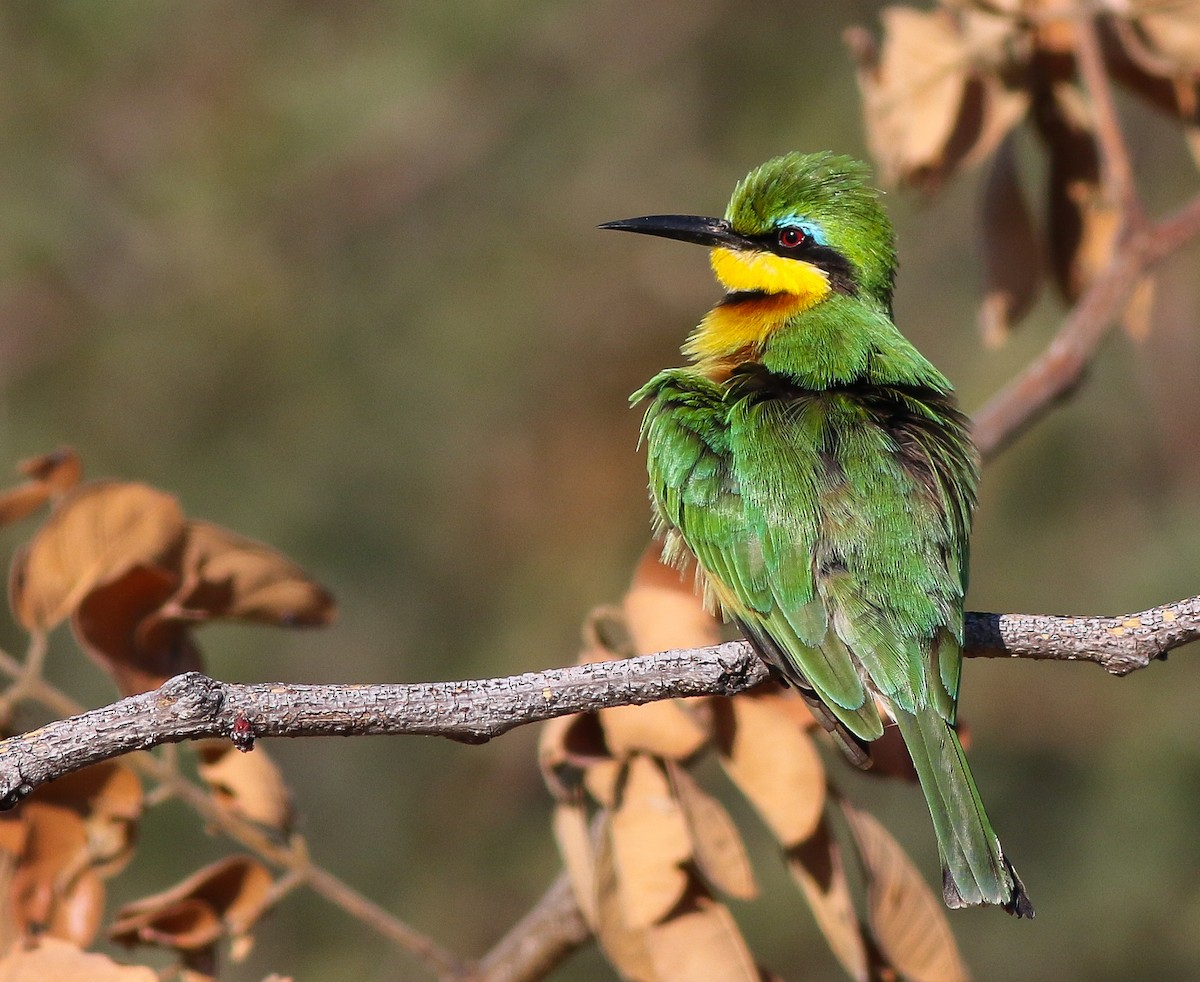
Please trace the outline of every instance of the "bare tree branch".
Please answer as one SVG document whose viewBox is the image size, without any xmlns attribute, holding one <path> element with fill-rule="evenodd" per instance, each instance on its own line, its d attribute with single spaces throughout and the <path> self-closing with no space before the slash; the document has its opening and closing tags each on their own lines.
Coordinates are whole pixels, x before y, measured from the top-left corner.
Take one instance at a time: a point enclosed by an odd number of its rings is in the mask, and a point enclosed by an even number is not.
<svg viewBox="0 0 1200 982">
<path fill-rule="evenodd" d="M 1195 198 L 1166 219 L 1136 231 L 1117 247 L 1105 268 L 1099 272 L 1071 310 L 1049 347 L 974 416 L 973 436 L 983 458 L 989 460 L 1075 388 L 1082 379 L 1087 366 L 1115 320 L 1125 306 L 1136 284 L 1149 268 L 1200 234 L 1200 197 Z"/>
<path fill-rule="evenodd" d="M 0 741 L 0 806 L 13 807 L 42 783 L 74 770 L 119 755 L 167 743 L 231 735 L 247 728 L 256 737 L 394 734 L 438 735 L 470 743 L 483 742 L 518 726 L 559 716 L 619 705 L 636 705 L 667 698 L 734 695 L 769 680 L 769 671 L 745 642 L 730 642 L 706 648 L 673 650 L 631 659 L 586 664 L 503 678 L 434 683 L 354 685 L 231 684 L 191 672 L 168 680 L 159 688 Z M 1124 675 L 1200 636 L 1200 596 L 1118 618 L 972 613 L 967 615 L 968 654 L 977 656 L 1092 661 L 1114 674 Z"/>
</svg>

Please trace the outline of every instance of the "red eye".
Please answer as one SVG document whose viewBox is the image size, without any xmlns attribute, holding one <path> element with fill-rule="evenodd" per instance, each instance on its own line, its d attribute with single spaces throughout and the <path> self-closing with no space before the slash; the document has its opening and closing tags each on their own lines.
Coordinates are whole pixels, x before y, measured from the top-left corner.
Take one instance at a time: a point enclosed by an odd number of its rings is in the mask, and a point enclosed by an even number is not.
<svg viewBox="0 0 1200 982">
<path fill-rule="evenodd" d="M 778 235 L 778 242 L 780 246 L 790 249 L 798 247 L 804 242 L 806 237 L 804 232 L 799 228 L 792 226 L 782 228 Z"/>
</svg>

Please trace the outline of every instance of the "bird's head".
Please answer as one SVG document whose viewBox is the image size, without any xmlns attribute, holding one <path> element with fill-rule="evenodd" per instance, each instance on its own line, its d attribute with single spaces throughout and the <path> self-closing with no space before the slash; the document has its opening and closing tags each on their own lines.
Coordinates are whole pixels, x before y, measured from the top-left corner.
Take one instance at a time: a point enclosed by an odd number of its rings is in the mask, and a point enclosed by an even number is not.
<svg viewBox="0 0 1200 982">
<path fill-rule="evenodd" d="M 856 297 L 890 313 L 895 261 L 892 226 L 878 199 L 880 194 L 868 184 L 868 167 L 854 159 L 826 152 L 809 154 L 794 152 L 770 160 L 750 172 L 737 186 L 723 219 L 683 215 L 657 215 L 606 223 L 603 228 L 651 234 L 710 246 L 713 270 L 728 292 L 725 302 L 711 313 L 690 344 L 693 354 L 715 356 L 738 345 L 752 349 L 790 319 L 833 295 Z"/>
<path fill-rule="evenodd" d="M 864 294 L 890 306 L 895 260 L 891 223 L 879 202 L 879 194 L 868 182 L 869 168 L 850 157 L 824 152 L 807 154 L 794 152 L 772 159 L 753 170 L 737 185 L 723 219 L 684 215 L 657 215 L 606 223 L 599 227 L 656 235 L 713 247 L 713 269 L 726 288 L 734 292 Z M 814 278 L 825 282 L 825 291 L 814 282 Z"/>
</svg>

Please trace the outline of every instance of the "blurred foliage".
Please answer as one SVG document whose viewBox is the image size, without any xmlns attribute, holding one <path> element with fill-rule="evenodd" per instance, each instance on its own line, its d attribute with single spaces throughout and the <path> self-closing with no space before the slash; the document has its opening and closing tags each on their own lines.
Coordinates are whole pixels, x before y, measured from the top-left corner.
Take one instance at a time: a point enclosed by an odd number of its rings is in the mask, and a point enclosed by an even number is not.
<svg viewBox="0 0 1200 982">
<path fill-rule="evenodd" d="M 180 496 L 186 510 L 274 544 L 335 590 L 342 618 L 330 632 L 298 636 L 227 627 L 205 628 L 210 670 L 230 680 L 391 681 L 504 674 L 570 662 L 584 611 L 620 594 L 647 535 L 644 473 L 626 395 L 664 364 L 717 293 L 700 256 L 665 244 L 635 246 L 592 230 L 598 222 L 645 212 L 720 211 L 735 180 L 765 157 L 791 148 L 865 152 L 854 73 L 839 36 L 850 22 L 873 23 L 879 5 L 704 1 L 687 4 L 504 2 L 162 4 L 15 0 L 0 11 L 0 448 L 9 463 L 67 442 L 79 448 L 92 474 L 143 480 Z M 1200 672 L 1188 651 L 1124 682 L 1076 665 L 967 663 L 962 711 L 976 735 L 972 758 L 994 820 L 1039 906 L 1032 925 L 987 910 L 956 913 L 950 921 L 978 977 L 1190 977 L 1200 971 L 1200 850 L 1193 830 L 1200 797 L 1193 705 Z M 1200 331 L 1195 249 L 1163 268 L 1149 338 L 1110 342 L 1081 394 L 987 469 L 973 552 L 971 606 L 981 610 L 1120 612 L 1195 593 L 1200 542 Z M 307 740 L 274 745 L 319 861 L 459 953 L 481 953 L 542 890 L 559 869 L 530 729 L 478 749 L 428 741 Z M 975 247 L 979 174 L 968 174 L 933 201 L 892 193 L 902 261 L 896 320 L 977 407 L 1047 342 L 1061 310 L 1045 297 L 1003 351 L 983 352 L 974 328 L 981 273 Z M 232 977 L 415 979 L 411 962 L 310 896 L 287 901 Z M 788 977 L 840 978 L 804 907 L 786 886 L 765 837 L 749 844 L 766 897 L 738 913 L 757 955 Z M 181 848 L 191 861 L 223 855 L 181 808 L 142 827 L 142 860 L 111 884 L 116 903 L 177 882 Z M 1140 185 L 1158 210 L 1195 186 L 1195 173 L 1172 123 L 1125 103 Z M 916 789 L 870 787 L 861 794 L 927 871 L 935 867 L 926 811 Z M 113 695 L 101 673 L 81 679 L 70 640 L 57 637 L 50 672 L 94 704 Z M 592 953 L 556 973 L 563 982 L 606 976 Z M 5 624 L 0 643 L 19 652 L 21 632 Z"/>
</svg>

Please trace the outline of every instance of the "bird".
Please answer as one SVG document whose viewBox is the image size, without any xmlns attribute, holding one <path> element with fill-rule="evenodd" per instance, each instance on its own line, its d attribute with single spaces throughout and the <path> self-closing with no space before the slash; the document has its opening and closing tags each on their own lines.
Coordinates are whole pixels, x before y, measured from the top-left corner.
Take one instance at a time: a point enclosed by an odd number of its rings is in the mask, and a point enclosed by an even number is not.
<svg viewBox="0 0 1200 982">
<path fill-rule="evenodd" d="M 759 165 L 737 184 L 724 217 L 654 215 L 604 223 L 600 228 L 654 235 L 706 246 L 724 294 L 688 337 L 681 350 L 689 364 L 659 372 L 630 398 L 648 404 L 642 424 L 655 531 L 663 542 L 663 559 L 683 569 L 694 563 L 706 604 L 734 624 L 782 680 L 797 689 L 854 764 L 870 766 L 870 745 L 894 722 L 908 749 L 930 811 L 941 860 L 943 897 L 949 908 L 997 904 L 1018 917 L 1033 918 L 1034 909 L 987 816 L 956 730 L 972 515 L 977 499 L 978 455 L 948 379 L 895 327 L 892 303 L 896 258 L 893 228 L 866 165 L 846 155 L 791 152 Z"/>
</svg>

